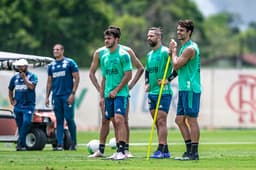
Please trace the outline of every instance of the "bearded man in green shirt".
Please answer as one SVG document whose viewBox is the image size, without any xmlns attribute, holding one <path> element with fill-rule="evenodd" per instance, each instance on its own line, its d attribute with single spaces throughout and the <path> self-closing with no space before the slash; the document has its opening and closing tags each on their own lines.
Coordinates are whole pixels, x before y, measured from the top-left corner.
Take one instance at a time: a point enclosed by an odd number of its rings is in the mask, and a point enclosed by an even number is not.
<svg viewBox="0 0 256 170">
<path fill-rule="evenodd" d="M 148 96 L 149 108 L 152 118 L 154 119 L 155 112 L 159 93 L 160 93 L 160 88 L 165 69 L 169 55 L 168 52 L 168 48 L 162 45 L 162 37 L 161 28 L 153 27 L 148 30 L 147 36 L 147 40 L 149 45 L 152 49 L 147 55 L 146 69 L 145 78 L 146 89 L 148 92 Z M 156 120 L 156 125 L 158 137 L 158 147 L 156 151 L 149 157 L 153 158 L 170 158 L 171 156 L 168 148 L 167 137 L 168 133 L 167 124 L 167 118 L 173 93 L 169 82 L 166 82 L 163 88 L 162 94 Z M 171 62 L 168 70 L 167 77 L 171 77 L 172 66 Z"/>
</svg>

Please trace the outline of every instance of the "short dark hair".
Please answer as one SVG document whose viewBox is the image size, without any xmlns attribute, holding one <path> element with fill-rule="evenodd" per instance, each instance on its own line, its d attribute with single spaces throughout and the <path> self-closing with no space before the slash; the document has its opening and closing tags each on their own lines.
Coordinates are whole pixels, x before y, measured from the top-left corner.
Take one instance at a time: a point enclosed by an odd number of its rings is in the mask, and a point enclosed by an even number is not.
<svg viewBox="0 0 256 170">
<path fill-rule="evenodd" d="M 64 49 L 64 46 L 62 45 L 63 44 L 57 43 L 52 47 L 58 46 L 57 45 L 61 47 L 61 49 L 65 50 Z"/>
<path fill-rule="evenodd" d="M 191 31 L 191 33 L 190 35 L 191 37 L 194 29 L 194 25 L 192 21 L 193 20 L 187 19 L 183 20 L 179 20 L 178 23 L 179 26 L 186 28 L 187 31 Z"/>
<path fill-rule="evenodd" d="M 104 32 L 104 35 L 111 35 L 115 37 L 113 38 L 120 38 L 120 31 L 118 31 L 118 29 L 111 28 L 107 28 Z"/>
<path fill-rule="evenodd" d="M 149 31 L 154 31 L 155 33 L 156 34 L 160 36 L 162 36 L 162 28 L 160 27 L 152 27 L 147 30 Z"/>
<path fill-rule="evenodd" d="M 120 38 L 121 36 L 121 31 L 120 27 L 113 25 L 111 25 L 107 28 L 110 29 L 115 29 L 119 32 Z"/>
</svg>

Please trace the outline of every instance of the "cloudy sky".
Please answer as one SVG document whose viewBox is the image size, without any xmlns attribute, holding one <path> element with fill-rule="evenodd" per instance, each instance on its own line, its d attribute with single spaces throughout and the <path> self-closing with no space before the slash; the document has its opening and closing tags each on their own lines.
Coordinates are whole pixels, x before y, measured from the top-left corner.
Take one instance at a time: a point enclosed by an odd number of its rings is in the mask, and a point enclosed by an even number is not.
<svg viewBox="0 0 256 170">
<path fill-rule="evenodd" d="M 254 0 L 192 0 L 195 1 L 201 11 L 205 17 L 209 16 L 210 15 L 215 14 L 222 11 L 227 11 L 238 15 L 241 18 L 237 17 L 237 18 L 240 28 L 242 28 L 242 29 L 248 25 L 249 23 L 253 21 L 256 22 L 256 1 Z"/>
</svg>

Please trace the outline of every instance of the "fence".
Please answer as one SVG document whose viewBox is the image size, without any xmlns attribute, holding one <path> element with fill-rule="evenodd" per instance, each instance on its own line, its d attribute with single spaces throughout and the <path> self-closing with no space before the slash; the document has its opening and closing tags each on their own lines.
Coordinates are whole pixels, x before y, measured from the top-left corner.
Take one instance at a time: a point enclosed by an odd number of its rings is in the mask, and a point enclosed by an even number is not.
<svg viewBox="0 0 256 170">
<path fill-rule="evenodd" d="M 201 72 L 202 85 L 201 106 L 199 119 L 201 127 L 210 128 L 256 128 L 256 77 L 255 70 L 251 69 L 243 69 L 239 70 L 235 69 L 202 69 Z M 89 79 L 89 70 L 81 70 L 80 73 L 81 81 L 76 96 L 76 121 L 79 130 L 87 130 L 99 128 L 101 116 L 99 106 L 99 95 Z M 147 97 L 144 86 L 144 75 L 132 90 L 131 89 L 129 120 L 130 127 L 151 127 L 152 123 L 152 120 L 148 110 Z M 37 88 L 37 108 L 44 108 L 44 100 L 47 75 L 46 70 L 42 69 L 35 69 L 31 71 L 38 73 L 39 81 Z M 1 71 L 0 74 L 1 79 L 0 94 L 0 103 L 1 107 L 9 107 L 7 86 L 10 78 L 14 73 L 9 71 Z M 172 83 L 173 90 L 174 92 L 170 110 L 168 114 L 168 127 L 176 127 L 174 121 L 176 112 L 177 96 L 177 78 Z M 100 72 L 97 72 L 97 75 L 100 79 Z"/>
</svg>

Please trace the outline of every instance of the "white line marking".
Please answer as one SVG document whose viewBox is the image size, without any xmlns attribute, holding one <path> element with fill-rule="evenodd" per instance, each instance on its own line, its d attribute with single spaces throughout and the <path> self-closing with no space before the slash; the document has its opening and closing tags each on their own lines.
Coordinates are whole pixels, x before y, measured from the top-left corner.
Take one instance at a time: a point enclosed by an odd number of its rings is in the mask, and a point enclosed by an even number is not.
<svg viewBox="0 0 256 170">
<path fill-rule="evenodd" d="M 256 144 L 256 142 L 201 142 L 200 145 L 239 145 L 237 144 L 245 145 Z M 145 143 L 141 142 L 142 143 L 129 143 L 129 146 L 148 146 L 149 143 Z M 168 145 L 184 145 L 184 143 L 168 143 Z M 78 146 L 87 146 L 87 144 L 78 144 Z M 158 143 L 152 143 L 153 147 L 154 146 L 158 145 Z M 109 144 L 106 144 L 106 146 L 109 146 Z"/>
</svg>

